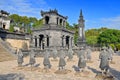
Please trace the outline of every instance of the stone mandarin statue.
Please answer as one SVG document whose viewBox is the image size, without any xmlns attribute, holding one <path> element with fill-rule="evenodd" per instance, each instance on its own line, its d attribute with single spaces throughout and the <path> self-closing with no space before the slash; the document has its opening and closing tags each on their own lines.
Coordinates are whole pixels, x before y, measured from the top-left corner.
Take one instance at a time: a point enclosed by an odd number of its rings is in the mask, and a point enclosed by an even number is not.
<svg viewBox="0 0 120 80">
<path fill-rule="evenodd" d="M 86 58 L 85 53 L 85 49 L 82 47 L 80 51 L 78 53 L 78 59 L 79 57 L 78 65 L 79 69 L 80 67 L 80 72 L 83 72 L 86 66 Z"/>
<path fill-rule="evenodd" d="M 22 49 L 17 49 L 17 51 L 18 59 L 17 57 L 18 67 L 22 67 L 22 63 L 24 62 L 23 59 L 23 54 L 21 50 Z"/>
<path fill-rule="evenodd" d="M 61 50 L 59 61 L 59 70 L 64 70 L 65 68 L 66 63 L 65 60 L 65 54 L 63 50 Z"/>
<path fill-rule="evenodd" d="M 49 50 L 47 48 L 44 54 L 44 58 L 43 62 L 44 68 L 45 69 L 47 70 L 51 68 L 51 66 L 49 58 L 50 54 L 49 55 Z"/>
<path fill-rule="evenodd" d="M 32 68 L 36 62 L 35 59 L 35 54 L 33 49 L 31 49 L 30 52 L 30 58 L 29 63 L 31 66 Z"/>
<path fill-rule="evenodd" d="M 102 75 L 103 74 L 109 71 L 109 60 L 110 58 L 108 52 L 106 51 L 106 47 L 103 47 L 100 53 L 99 57 L 100 61 L 100 65 L 99 66 L 102 71 Z"/>
</svg>

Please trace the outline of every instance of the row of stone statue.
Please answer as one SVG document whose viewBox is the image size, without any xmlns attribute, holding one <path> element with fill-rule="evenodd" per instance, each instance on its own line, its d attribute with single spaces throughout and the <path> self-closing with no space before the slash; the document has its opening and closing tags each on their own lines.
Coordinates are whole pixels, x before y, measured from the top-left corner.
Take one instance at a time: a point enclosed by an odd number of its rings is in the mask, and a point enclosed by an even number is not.
<svg viewBox="0 0 120 80">
<path fill-rule="evenodd" d="M 59 65 L 59 70 L 64 70 L 65 68 L 66 63 L 65 58 L 67 55 L 68 59 L 68 60 L 72 60 L 73 58 L 74 53 L 72 49 L 70 47 L 70 50 L 69 48 L 67 52 L 62 49 L 60 50 L 59 55 L 57 50 L 55 47 L 52 51 L 53 56 L 52 54 L 52 56 L 54 60 L 58 59 L 56 58 L 59 57 L 59 63 L 58 67 Z M 92 52 L 90 47 L 84 48 L 83 47 L 79 49 L 79 51 L 78 49 L 76 53 L 79 60 L 78 61 L 78 68 L 81 69 L 77 71 L 83 72 L 86 66 L 86 61 L 91 61 L 91 54 Z M 100 52 L 99 58 L 100 60 L 100 66 L 99 66 L 103 73 L 104 73 L 105 70 L 107 72 L 109 68 L 109 60 L 112 60 L 112 56 L 114 52 L 113 51 L 111 47 L 108 48 L 104 47 L 103 47 Z M 46 49 L 44 53 L 44 57 L 43 64 L 45 69 L 49 69 L 51 68 L 51 64 L 49 58 L 51 53 L 50 53 L 49 49 Z M 34 65 L 36 62 L 35 57 L 35 53 L 33 49 L 31 49 L 29 53 L 30 59 L 29 58 L 29 63 L 31 66 L 35 66 Z M 23 61 L 24 63 L 23 58 L 23 54 L 21 50 L 17 51 L 18 55 L 18 66 L 22 66 Z"/>
</svg>

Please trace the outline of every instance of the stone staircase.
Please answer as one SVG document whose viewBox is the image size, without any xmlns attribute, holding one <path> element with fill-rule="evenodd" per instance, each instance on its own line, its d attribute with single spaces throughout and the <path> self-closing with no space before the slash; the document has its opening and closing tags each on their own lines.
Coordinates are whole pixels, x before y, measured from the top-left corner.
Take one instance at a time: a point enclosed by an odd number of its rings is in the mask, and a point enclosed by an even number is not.
<svg viewBox="0 0 120 80">
<path fill-rule="evenodd" d="M 4 61 L 15 60 L 16 58 L 15 54 L 11 53 L 13 51 L 9 49 L 10 45 L 9 47 L 4 41 L 1 40 L 3 39 L 0 39 L 0 62 Z M 6 46 L 6 47 L 5 48 L 5 46 Z"/>
</svg>

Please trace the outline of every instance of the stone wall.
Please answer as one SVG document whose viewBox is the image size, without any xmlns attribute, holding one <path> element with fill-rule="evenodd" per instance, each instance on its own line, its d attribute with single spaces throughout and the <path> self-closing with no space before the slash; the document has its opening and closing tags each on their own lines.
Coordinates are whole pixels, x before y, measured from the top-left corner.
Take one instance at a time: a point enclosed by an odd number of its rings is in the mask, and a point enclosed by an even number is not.
<svg viewBox="0 0 120 80">
<path fill-rule="evenodd" d="M 26 45 L 28 49 L 29 45 L 29 40 L 25 40 L 17 39 L 6 39 L 6 43 L 7 42 L 14 48 L 25 48 L 23 49 L 27 48 L 25 47 Z"/>
<path fill-rule="evenodd" d="M 7 42 L 14 48 L 24 48 L 25 50 L 25 47 L 29 47 L 30 34 L 29 36 L 29 34 L 21 33 L 7 32 L 9 31 L 0 30 L 0 38 Z"/>
</svg>

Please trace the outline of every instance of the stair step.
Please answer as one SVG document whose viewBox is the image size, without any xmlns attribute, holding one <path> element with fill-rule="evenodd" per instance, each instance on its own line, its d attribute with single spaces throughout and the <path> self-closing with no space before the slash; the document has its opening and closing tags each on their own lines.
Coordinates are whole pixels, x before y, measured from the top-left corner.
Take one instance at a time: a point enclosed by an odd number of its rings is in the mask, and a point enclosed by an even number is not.
<svg viewBox="0 0 120 80">
<path fill-rule="evenodd" d="M 15 56 L 12 55 L 2 47 L 1 43 L 0 46 L 0 62 L 4 61 L 15 60 L 16 59 Z"/>
</svg>

